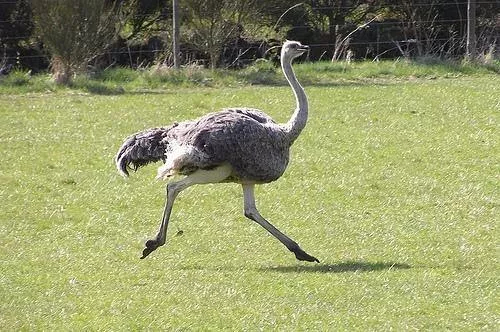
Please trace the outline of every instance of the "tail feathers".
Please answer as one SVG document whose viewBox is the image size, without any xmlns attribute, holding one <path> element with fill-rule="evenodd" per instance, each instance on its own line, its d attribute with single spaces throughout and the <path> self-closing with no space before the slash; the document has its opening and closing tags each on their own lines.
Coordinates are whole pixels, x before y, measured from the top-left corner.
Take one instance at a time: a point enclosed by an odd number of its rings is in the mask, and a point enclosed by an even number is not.
<svg viewBox="0 0 500 332">
<path fill-rule="evenodd" d="M 165 153 L 168 146 L 168 139 L 167 134 L 175 125 L 165 128 L 152 128 L 132 135 L 126 139 L 119 150 L 115 160 L 118 171 L 124 176 L 129 176 L 129 169 L 136 171 L 137 169 L 150 163 L 156 162 L 161 160 L 165 161 Z"/>
</svg>

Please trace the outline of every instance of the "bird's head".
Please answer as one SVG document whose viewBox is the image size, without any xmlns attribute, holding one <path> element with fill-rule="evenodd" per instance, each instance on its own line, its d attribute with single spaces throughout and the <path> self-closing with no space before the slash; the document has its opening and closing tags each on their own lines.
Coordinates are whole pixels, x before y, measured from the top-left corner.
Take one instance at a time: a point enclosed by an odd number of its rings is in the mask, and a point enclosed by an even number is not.
<svg viewBox="0 0 500 332">
<path fill-rule="evenodd" d="M 281 58 L 284 60 L 292 60 L 301 55 L 305 52 L 309 50 L 309 46 L 303 45 L 297 41 L 287 41 L 283 44 L 281 52 Z"/>
</svg>

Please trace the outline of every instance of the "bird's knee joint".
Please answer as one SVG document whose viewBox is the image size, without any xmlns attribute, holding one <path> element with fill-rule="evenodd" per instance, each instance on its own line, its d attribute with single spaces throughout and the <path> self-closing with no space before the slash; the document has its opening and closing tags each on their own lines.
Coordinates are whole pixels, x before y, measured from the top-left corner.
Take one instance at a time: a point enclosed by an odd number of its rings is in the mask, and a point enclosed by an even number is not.
<svg viewBox="0 0 500 332">
<path fill-rule="evenodd" d="M 247 218 L 255 221 L 256 220 L 255 217 L 256 214 L 254 210 L 252 209 L 245 209 L 244 212 L 245 217 L 247 217 Z"/>
<path fill-rule="evenodd" d="M 168 183 L 166 187 L 166 191 L 167 193 L 172 192 L 175 190 L 175 183 Z"/>
<path fill-rule="evenodd" d="M 167 196 L 172 196 L 176 197 L 179 192 L 180 187 L 177 183 L 173 182 L 174 183 L 168 183 L 166 187 L 166 192 Z"/>
</svg>

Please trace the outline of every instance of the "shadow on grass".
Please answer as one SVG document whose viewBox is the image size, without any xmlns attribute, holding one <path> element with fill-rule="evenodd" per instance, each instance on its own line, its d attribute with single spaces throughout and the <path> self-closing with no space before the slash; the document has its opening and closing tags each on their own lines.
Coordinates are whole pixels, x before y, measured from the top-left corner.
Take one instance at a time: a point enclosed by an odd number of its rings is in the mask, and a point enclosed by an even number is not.
<svg viewBox="0 0 500 332">
<path fill-rule="evenodd" d="M 259 269 L 260 271 L 265 272 L 296 273 L 332 273 L 355 272 L 366 272 L 387 270 L 388 271 L 392 270 L 411 269 L 410 265 L 402 263 L 386 262 L 367 262 L 350 261 L 334 264 L 324 264 L 302 265 L 282 266 L 264 267 Z"/>
</svg>

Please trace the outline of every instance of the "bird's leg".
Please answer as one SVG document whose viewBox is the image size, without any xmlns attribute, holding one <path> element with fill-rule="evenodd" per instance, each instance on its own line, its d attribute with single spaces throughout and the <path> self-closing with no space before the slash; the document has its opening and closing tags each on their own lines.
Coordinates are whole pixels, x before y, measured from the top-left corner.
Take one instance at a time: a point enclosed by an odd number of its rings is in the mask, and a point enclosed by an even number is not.
<svg viewBox="0 0 500 332">
<path fill-rule="evenodd" d="M 166 200 L 161 223 L 157 234 L 155 238 L 147 241 L 145 244 L 145 248 L 143 251 L 143 256 L 140 258 L 143 259 L 159 247 L 165 244 L 168 225 L 174 201 L 177 196 L 179 192 L 191 185 L 190 183 L 185 180 L 189 178 L 185 178 L 177 182 L 168 183 L 167 187 Z"/>
<path fill-rule="evenodd" d="M 217 183 L 226 179 L 231 173 L 231 167 L 228 165 L 222 165 L 214 169 L 206 170 L 201 169 L 176 182 L 172 182 L 167 185 L 167 195 L 161 225 L 155 238 L 147 241 L 141 259 L 143 259 L 159 247 L 165 244 L 168 225 L 174 201 L 179 193 L 183 190 L 195 184 Z"/>
<path fill-rule="evenodd" d="M 286 246 L 290 251 L 294 253 L 297 259 L 300 260 L 319 263 L 318 259 L 308 254 L 303 250 L 302 250 L 298 244 L 283 233 L 262 217 L 256 207 L 255 203 L 254 188 L 254 184 L 243 184 L 244 204 L 244 213 L 246 217 L 256 222 L 264 228 Z"/>
</svg>

